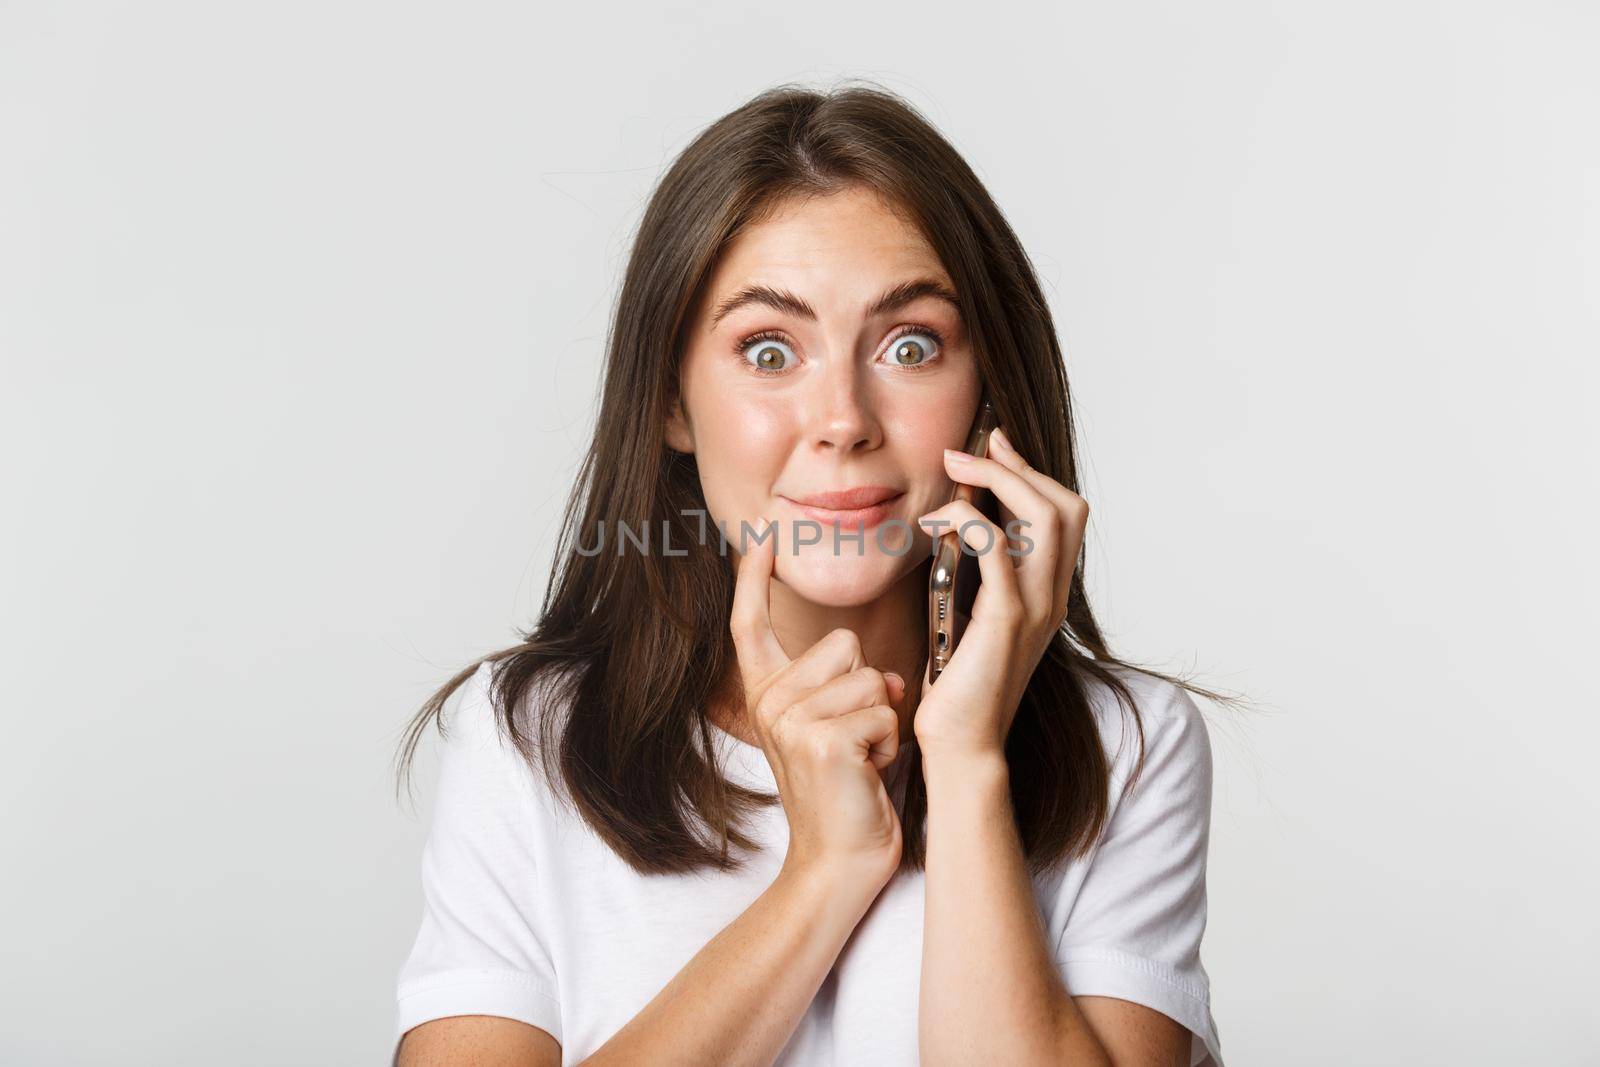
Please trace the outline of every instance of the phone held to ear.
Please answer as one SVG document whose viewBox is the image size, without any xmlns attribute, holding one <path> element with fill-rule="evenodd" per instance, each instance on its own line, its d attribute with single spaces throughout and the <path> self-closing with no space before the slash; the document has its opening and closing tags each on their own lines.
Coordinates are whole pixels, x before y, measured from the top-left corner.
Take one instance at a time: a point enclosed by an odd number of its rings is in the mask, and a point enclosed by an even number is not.
<svg viewBox="0 0 1600 1067">
<path fill-rule="evenodd" d="M 940 534 L 930 571 L 928 616 L 929 634 L 929 683 L 934 682 L 951 659 L 969 621 L 980 584 L 980 564 L 977 556 L 964 551 L 957 525 Z M 997 414 L 985 393 L 966 443 L 965 452 L 980 458 L 987 456 L 990 434 L 998 424 Z M 968 500 L 987 518 L 998 526 L 1001 522 L 998 502 L 989 489 L 958 482 L 951 498 Z M 990 550 L 1004 550 L 1002 542 Z"/>
</svg>

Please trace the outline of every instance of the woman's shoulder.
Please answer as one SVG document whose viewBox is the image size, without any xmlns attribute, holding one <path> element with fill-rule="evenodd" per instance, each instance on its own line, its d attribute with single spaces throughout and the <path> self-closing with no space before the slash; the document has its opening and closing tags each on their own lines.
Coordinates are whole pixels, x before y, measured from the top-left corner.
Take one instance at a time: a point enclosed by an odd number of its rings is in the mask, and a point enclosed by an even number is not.
<svg viewBox="0 0 1600 1067">
<path fill-rule="evenodd" d="M 1132 709 L 1111 684 L 1087 672 L 1082 674 L 1086 696 L 1115 777 L 1129 778 L 1141 754 L 1140 737 L 1145 762 L 1176 763 L 1210 770 L 1210 742 L 1205 718 L 1189 691 L 1183 686 L 1157 675 L 1125 665 L 1098 663 L 1099 667 L 1122 683 L 1133 703 Z"/>
<path fill-rule="evenodd" d="M 547 721 L 559 728 L 563 710 L 569 706 L 570 686 L 574 673 L 573 665 L 555 662 L 539 663 L 536 669 L 524 669 L 513 659 L 484 659 L 461 685 L 455 711 L 445 719 L 448 729 L 458 721 L 479 739 L 486 741 L 492 731 L 504 736 L 513 726 L 518 734 L 539 732 L 533 728 Z M 505 687 L 516 675 L 522 678 L 519 692 L 510 695 Z M 509 715 L 503 707 L 508 696 L 515 700 L 515 708 Z"/>
<path fill-rule="evenodd" d="M 1188 719 L 1198 716 L 1198 708 L 1185 687 L 1156 674 L 1127 665 L 1097 661 L 1094 666 L 1123 682 L 1137 703 L 1140 715 L 1161 719 L 1177 718 Z M 1110 684 L 1080 668 L 1080 676 L 1084 681 L 1097 716 L 1112 716 L 1118 701 Z"/>
<path fill-rule="evenodd" d="M 507 660 L 484 660 L 459 687 L 457 698 L 441 712 L 439 724 L 442 741 L 440 758 L 441 776 L 453 787 L 498 795 L 502 799 L 546 799 L 559 789 L 548 773 L 544 756 L 547 744 L 560 736 L 560 716 L 567 705 L 560 692 L 565 672 L 559 664 L 537 672 L 514 698 L 515 706 L 508 714 L 503 686 Z M 554 771 L 554 759 L 548 769 Z"/>
</svg>

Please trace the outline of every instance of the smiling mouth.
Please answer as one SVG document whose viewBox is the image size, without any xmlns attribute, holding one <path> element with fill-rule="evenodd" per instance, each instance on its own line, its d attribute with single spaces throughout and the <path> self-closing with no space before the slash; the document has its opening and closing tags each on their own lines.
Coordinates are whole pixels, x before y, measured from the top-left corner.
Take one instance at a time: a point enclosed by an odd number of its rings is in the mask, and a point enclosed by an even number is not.
<svg viewBox="0 0 1600 1067">
<path fill-rule="evenodd" d="M 901 492 L 870 505 L 850 508 L 832 508 L 802 503 L 786 497 L 779 497 L 793 509 L 806 517 L 823 523 L 873 526 L 890 517 L 905 494 Z"/>
</svg>

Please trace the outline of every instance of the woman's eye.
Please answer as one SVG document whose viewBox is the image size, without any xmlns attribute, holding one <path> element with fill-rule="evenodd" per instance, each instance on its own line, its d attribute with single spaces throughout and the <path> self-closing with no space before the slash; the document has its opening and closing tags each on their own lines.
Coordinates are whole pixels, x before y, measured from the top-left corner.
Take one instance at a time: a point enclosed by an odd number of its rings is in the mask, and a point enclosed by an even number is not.
<svg viewBox="0 0 1600 1067">
<path fill-rule="evenodd" d="M 775 338 L 758 338 L 751 341 L 743 350 L 746 361 L 759 370 L 775 372 L 785 370 L 794 357 L 787 344 Z"/>
<path fill-rule="evenodd" d="M 926 331 L 912 331 L 901 335 L 893 341 L 886 358 L 892 364 L 899 366 L 916 367 L 931 361 L 940 346 L 938 336 Z"/>
<path fill-rule="evenodd" d="M 935 361 L 940 357 L 943 341 L 941 335 L 929 329 L 915 329 L 904 332 L 893 339 L 884 359 L 892 365 L 911 370 L 919 369 Z M 778 336 L 758 334 L 741 343 L 736 351 L 739 357 L 755 371 L 777 374 L 789 369 L 798 359 L 788 344 Z"/>
</svg>

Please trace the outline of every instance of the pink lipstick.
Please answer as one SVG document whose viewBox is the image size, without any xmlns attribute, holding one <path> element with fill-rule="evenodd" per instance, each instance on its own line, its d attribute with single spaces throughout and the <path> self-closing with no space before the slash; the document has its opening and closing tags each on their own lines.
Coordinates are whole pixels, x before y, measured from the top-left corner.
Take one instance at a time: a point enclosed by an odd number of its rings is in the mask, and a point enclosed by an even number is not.
<svg viewBox="0 0 1600 1067">
<path fill-rule="evenodd" d="M 797 497 L 780 496 L 798 513 L 820 523 L 864 528 L 874 526 L 891 517 L 904 491 L 882 486 L 861 486 L 848 489 L 828 491 Z"/>
</svg>

